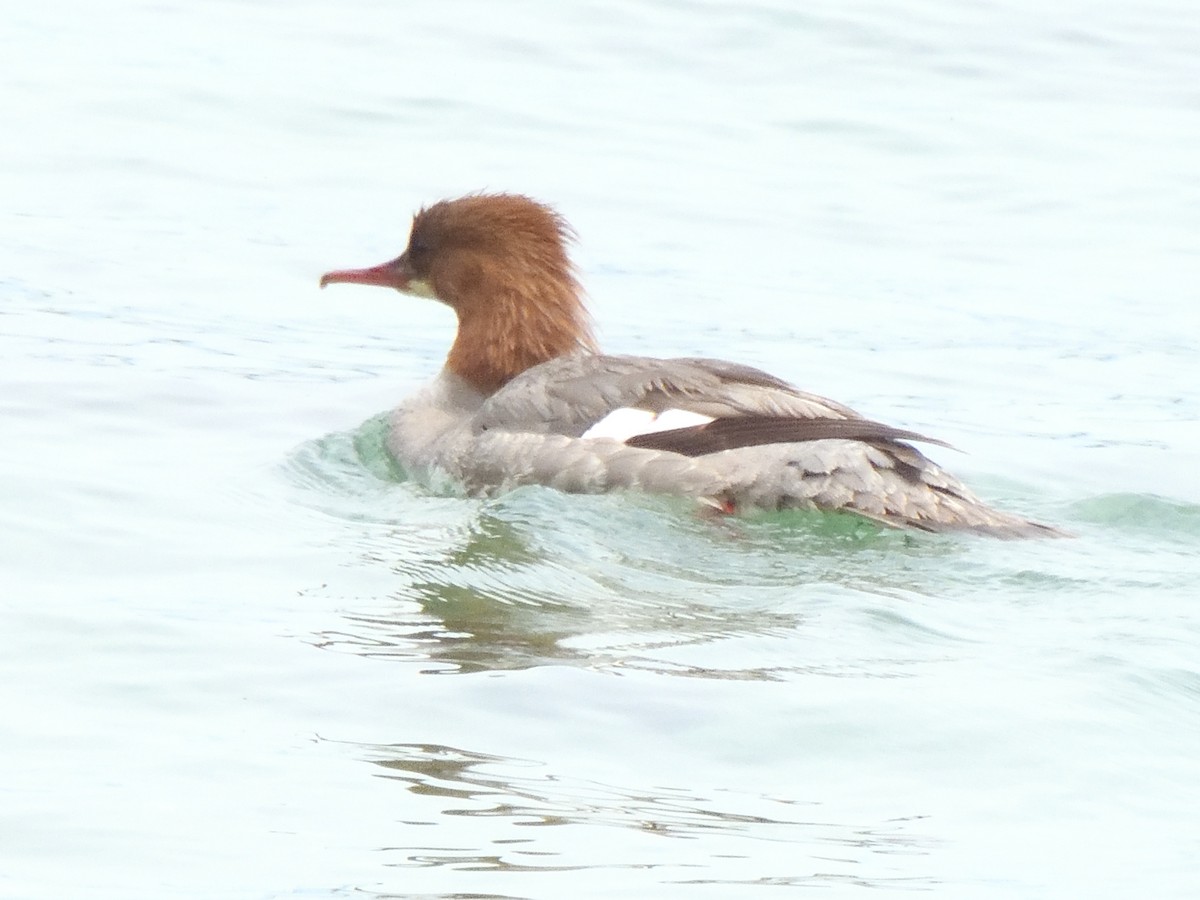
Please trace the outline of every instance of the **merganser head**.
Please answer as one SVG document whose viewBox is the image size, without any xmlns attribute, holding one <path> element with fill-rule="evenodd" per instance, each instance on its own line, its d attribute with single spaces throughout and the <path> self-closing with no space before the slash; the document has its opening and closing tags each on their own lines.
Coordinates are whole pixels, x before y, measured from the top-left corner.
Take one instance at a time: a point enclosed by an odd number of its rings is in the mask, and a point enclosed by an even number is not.
<svg viewBox="0 0 1200 900">
<path fill-rule="evenodd" d="M 414 217 L 407 249 L 397 258 L 372 268 L 330 271 L 320 278 L 321 288 L 333 282 L 389 286 L 406 293 L 437 299 L 455 310 L 459 323 L 458 334 L 447 360 L 448 368 L 488 394 L 533 365 L 579 350 L 594 351 L 595 342 L 567 248 L 575 235 L 565 219 L 551 208 L 523 195 L 479 193 L 440 202 L 419 211 Z"/>
</svg>

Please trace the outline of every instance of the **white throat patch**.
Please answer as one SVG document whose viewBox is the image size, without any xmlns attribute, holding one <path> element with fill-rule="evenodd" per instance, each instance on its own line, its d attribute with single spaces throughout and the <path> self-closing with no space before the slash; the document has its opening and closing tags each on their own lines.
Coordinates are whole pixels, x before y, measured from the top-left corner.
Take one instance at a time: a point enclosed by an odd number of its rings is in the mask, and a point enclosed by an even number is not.
<svg viewBox="0 0 1200 900">
<path fill-rule="evenodd" d="M 429 282 L 423 279 L 411 279 L 404 291 L 404 293 L 429 299 L 438 299 L 435 294 Z"/>
</svg>

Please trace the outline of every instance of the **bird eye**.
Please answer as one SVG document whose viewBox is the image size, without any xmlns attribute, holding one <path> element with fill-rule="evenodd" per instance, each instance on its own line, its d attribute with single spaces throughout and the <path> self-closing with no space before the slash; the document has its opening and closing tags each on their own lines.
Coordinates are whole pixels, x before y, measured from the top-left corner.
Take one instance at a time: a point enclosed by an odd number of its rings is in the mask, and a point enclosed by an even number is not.
<svg viewBox="0 0 1200 900">
<path fill-rule="evenodd" d="M 430 250 L 428 245 L 420 238 L 413 236 L 410 240 L 406 253 L 413 267 L 417 269 L 423 269 L 427 263 Z"/>
</svg>

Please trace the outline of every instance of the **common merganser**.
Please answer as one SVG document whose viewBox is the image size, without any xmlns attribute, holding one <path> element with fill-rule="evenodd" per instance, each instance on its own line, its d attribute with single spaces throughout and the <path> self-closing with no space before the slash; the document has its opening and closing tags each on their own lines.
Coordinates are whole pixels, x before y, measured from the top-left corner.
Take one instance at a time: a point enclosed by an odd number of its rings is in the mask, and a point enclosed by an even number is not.
<svg viewBox="0 0 1200 900">
<path fill-rule="evenodd" d="M 728 514 L 754 508 L 812 508 L 850 513 L 890 526 L 928 531 L 966 530 L 1006 537 L 1059 535 L 1058 530 L 991 508 L 908 442 L 942 442 L 868 419 L 846 406 L 802 390 L 747 365 L 706 358 L 663 359 L 600 355 L 568 250 L 575 232 L 557 211 L 524 195 L 479 192 L 422 208 L 414 217 L 407 248 L 398 258 L 371 268 L 330 271 L 319 282 L 380 285 L 443 302 L 457 313 L 458 331 L 440 375 L 391 413 L 388 449 L 407 470 L 443 470 L 474 493 L 486 494 L 525 484 L 543 484 L 568 492 L 600 492 L 629 488 L 693 497 Z"/>
</svg>

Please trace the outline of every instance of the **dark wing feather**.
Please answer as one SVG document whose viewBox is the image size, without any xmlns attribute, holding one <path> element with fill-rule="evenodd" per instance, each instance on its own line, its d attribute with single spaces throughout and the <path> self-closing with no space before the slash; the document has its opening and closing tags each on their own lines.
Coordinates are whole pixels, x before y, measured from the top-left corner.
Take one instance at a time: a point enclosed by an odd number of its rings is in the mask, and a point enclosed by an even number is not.
<svg viewBox="0 0 1200 900">
<path fill-rule="evenodd" d="M 829 439 L 894 442 L 902 440 L 918 441 L 948 446 L 945 442 L 926 437 L 918 433 L 863 419 L 803 419 L 787 417 L 746 416 L 717 419 L 701 425 L 637 435 L 628 439 L 625 444 L 632 447 L 668 451 L 691 457 L 701 456 L 725 450 L 766 444 L 802 442 Z"/>
</svg>

